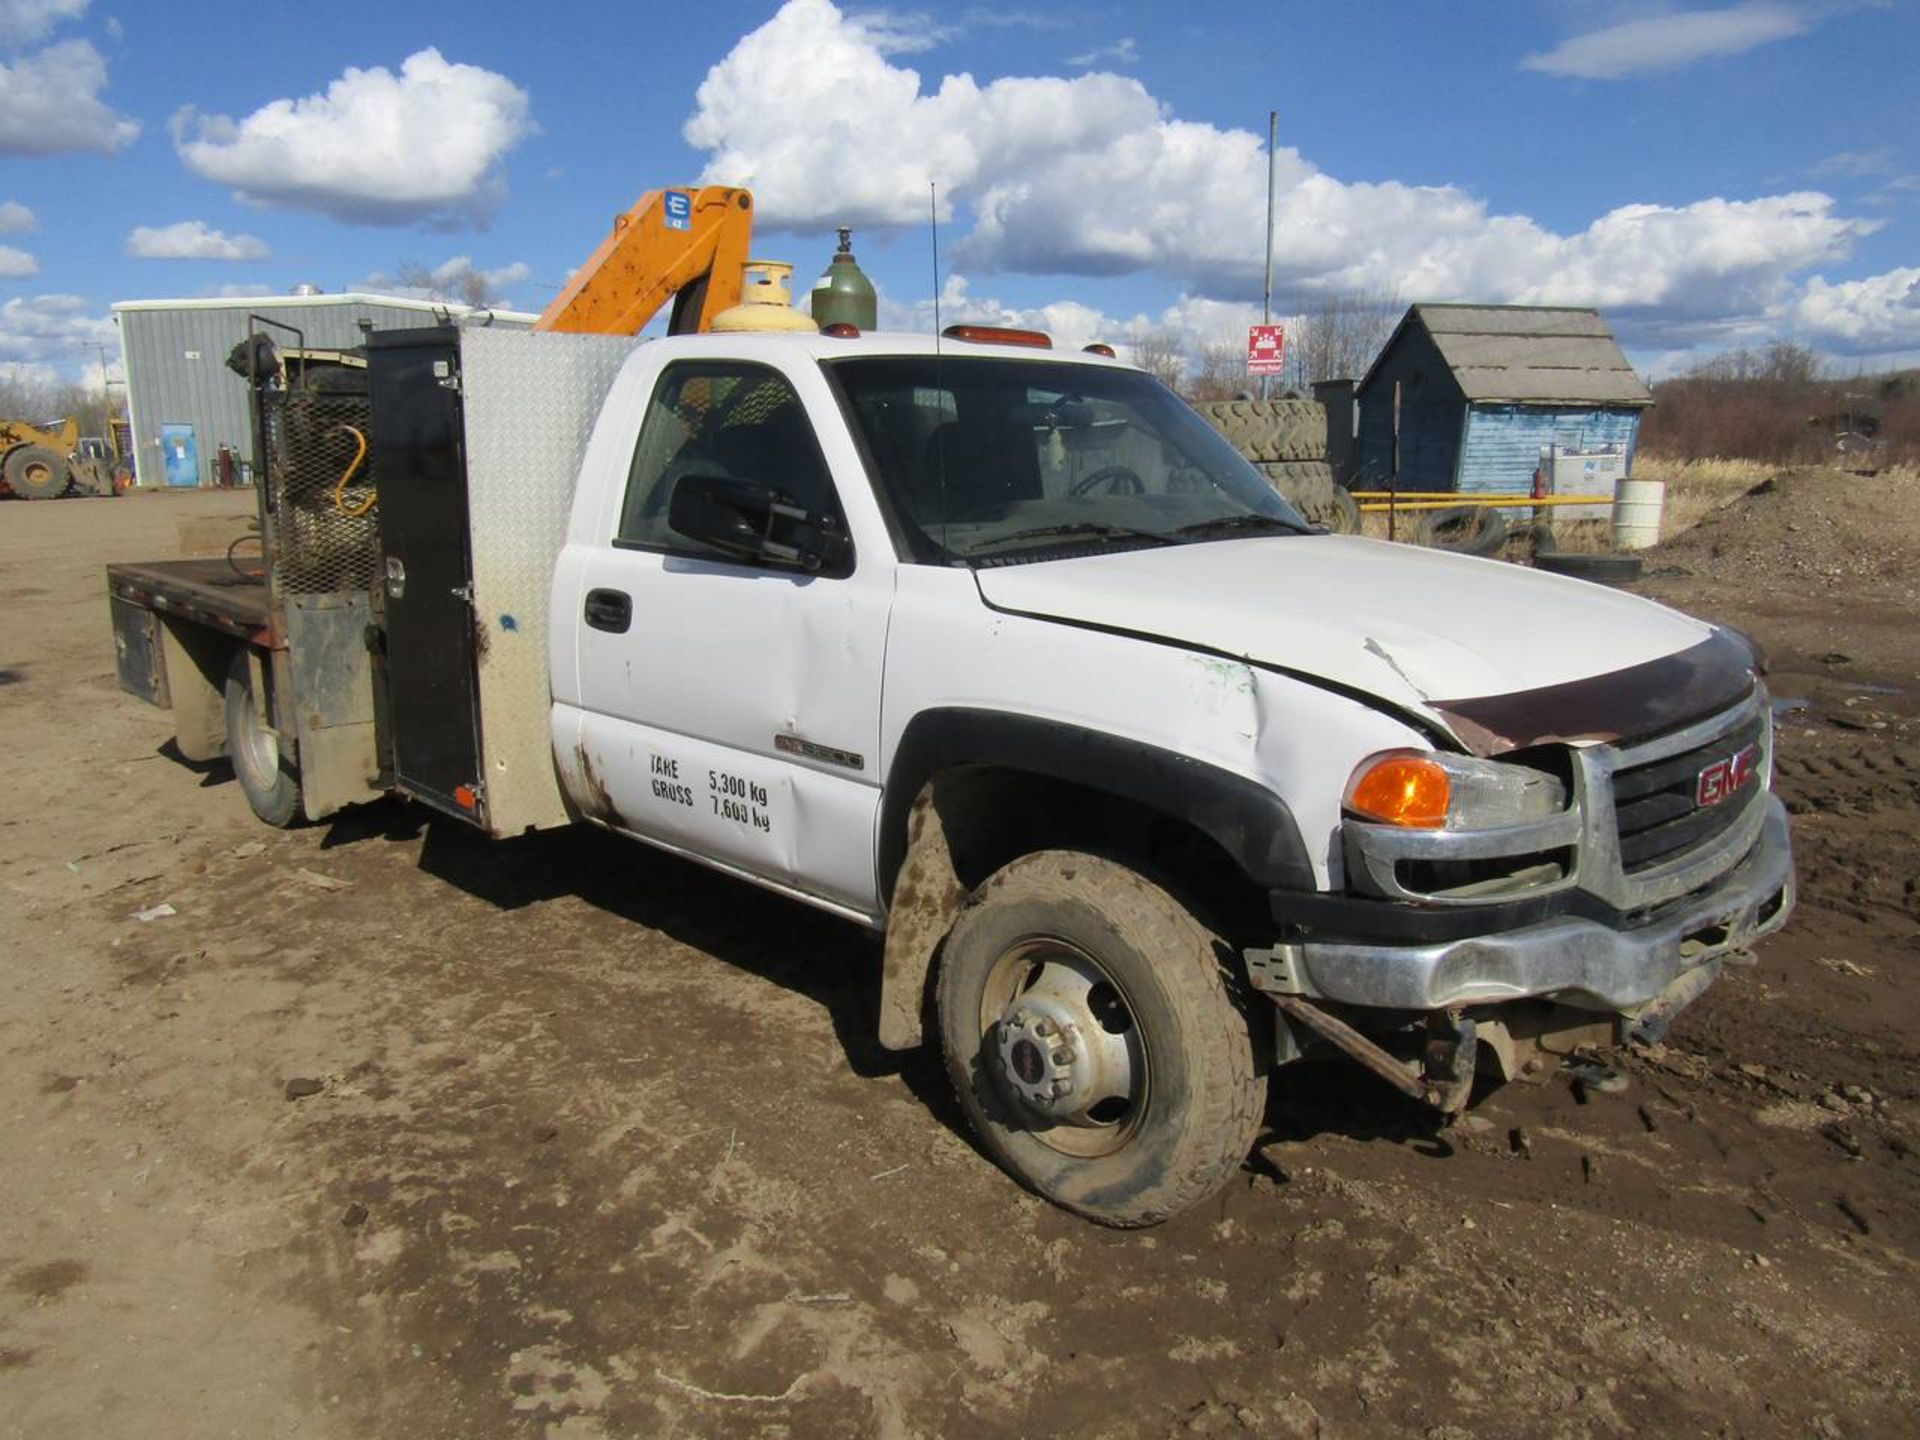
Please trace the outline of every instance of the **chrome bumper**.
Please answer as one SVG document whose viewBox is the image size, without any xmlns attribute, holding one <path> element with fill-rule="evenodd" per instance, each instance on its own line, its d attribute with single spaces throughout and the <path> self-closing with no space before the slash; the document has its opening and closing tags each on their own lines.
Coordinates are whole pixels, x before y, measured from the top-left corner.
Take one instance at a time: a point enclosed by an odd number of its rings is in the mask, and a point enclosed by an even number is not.
<svg viewBox="0 0 1920 1440">
<path fill-rule="evenodd" d="M 1627 1013 L 1660 996 L 1684 976 L 1782 926 L 1794 904 L 1792 853 L 1786 813 L 1778 798 L 1768 794 L 1758 837 L 1748 855 L 1706 891 L 1639 927 L 1621 931 L 1586 919 L 1560 918 L 1504 932 L 1422 945 L 1308 942 L 1286 947 L 1288 990 L 1309 998 L 1403 1010 L 1429 1010 L 1542 996 L 1581 1008 Z"/>
</svg>

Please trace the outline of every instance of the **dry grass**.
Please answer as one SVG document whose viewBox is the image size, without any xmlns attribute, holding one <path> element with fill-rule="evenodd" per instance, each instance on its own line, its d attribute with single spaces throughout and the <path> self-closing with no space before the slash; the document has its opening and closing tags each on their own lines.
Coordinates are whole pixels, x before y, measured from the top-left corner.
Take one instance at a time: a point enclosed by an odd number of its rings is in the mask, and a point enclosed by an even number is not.
<svg viewBox="0 0 1920 1440">
<path fill-rule="evenodd" d="M 1634 459 L 1633 478 L 1664 482 L 1666 489 L 1661 528 L 1661 540 L 1669 539 L 1698 523 L 1707 514 L 1741 496 L 1776 472 L 1779 467 L 1745 459 L 1672 460 L 1661 456 L 1642 454 Z"/>
</svg>

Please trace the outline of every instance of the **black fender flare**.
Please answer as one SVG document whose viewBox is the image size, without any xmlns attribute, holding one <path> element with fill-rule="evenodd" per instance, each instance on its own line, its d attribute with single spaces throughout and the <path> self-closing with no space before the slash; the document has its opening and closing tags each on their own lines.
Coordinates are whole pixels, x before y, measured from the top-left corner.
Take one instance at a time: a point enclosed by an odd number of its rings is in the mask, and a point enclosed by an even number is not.
<svg viewBox="0 0 1920 1440">
<path fill-rule="evenodd" d="M 1111 794 L 1189 823 L 1218 843 L 1254 883 L 1269 889 L 1315 890 L 1313 866 L 1290 808 L 1280 796 L 1251 779 L 1182 754 L 1133 739 L 1054 720 L 993 710 L 953 707 L 922 711 L 909 722 L 895 751 L 885 786 L 880 825 L 878 863 L 883 897 L 890 899 L 908 844 L 908 816 L 924 784 L 937 773 L 966 766 L 989 766 L 1025 772 Z"/>
</svg>

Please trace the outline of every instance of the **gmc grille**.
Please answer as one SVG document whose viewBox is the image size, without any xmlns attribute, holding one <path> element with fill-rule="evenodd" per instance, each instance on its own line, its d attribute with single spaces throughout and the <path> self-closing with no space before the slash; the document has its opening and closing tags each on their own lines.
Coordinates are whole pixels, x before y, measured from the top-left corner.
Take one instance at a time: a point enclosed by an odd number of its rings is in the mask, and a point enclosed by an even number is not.
<svg viewBox="0 0 1920 1440">
<path fill-rule="evenodd" d="M 1695 801 L 1700 772 L 1761 741 L 1765 728 L 1764 714 L 1752 716 L 1736 727 L 1683 753 L 1641 765 L 1615 770 L 1612 781 L 1622 869 L 1632 877 L 1709 841 L 1734 825 L 1765 794 L 1764 776 L 1759 775 L 1739 791 L 1716 804 L 1700 807 Z"/>
</svg>

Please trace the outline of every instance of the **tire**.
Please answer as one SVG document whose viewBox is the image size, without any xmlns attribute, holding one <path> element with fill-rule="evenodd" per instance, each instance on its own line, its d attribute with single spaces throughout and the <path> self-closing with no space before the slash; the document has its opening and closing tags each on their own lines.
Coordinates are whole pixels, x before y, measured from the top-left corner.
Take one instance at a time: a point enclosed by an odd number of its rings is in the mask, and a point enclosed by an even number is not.
<svg viewBox="0 0 1920 1440">
<path fill-rule="evenodd" d="M 1361 512 L 1350 494 L 1335 482 L 1331 468 L 1325 461 L 1291 461 L 1256 465 L 1275 489 L 1310 522 L 1339 534 L 1357 534 L 1361 528 Z"/>
<path fill-rule="evenodd" d="M 1484 557 L 1496 554 L 1505 545 L 1509 532 L 1508 524 L 1497 508 L 1484 506 L 1461 506 L 1428 513 L 1423 518 L 1426 522 L 1421 543 L 1455 553 Z"/>
<path fill-rule="evenodd" d="M 1245 457 L 1259 464 L 1323 459 L 1327 449 L 1327 427 L 1325 407 L 1311 401 L 1291 400 L 1245 401 L 1201 402 L 1193 407 Z"/>
<path fill-rule="evenodd" d="M 1324 461 L 1260 462 L 1257 467 L 1273 486 L 1291 499 L 1296 491 L 1303 497 L 1330 491 L 1335 488 L 1331 466 Z"/>
<path fill-rule="evenodd" d="M 1327 452 L 1327 423 L 1325 407 L 1310 401 L 1284 400 L 1272 402 L 1272 429 L 1268 444 L 1271 451 L 1270 462 L 1322 460 Z"/>
<path fill-rule="evenodd" d="M 6 455 L 4 470 L 7 485 L 20 497 L 33 500 L 57 498 L 66 492 L 69 480 L 66 461 L 52 449 L 38 445 L 23 445 Z"/>
<path fill-rule="evenodd" d="M 1331 502 L 1331 509 L 1328 517 L 1315 522 L 1323 525 L 1336 534 L 1355 535 L 1361 533 L 1363 521 L 1359 505 L 1347 489 L 1336 485 Z"/>
<path fill-rule="evenodd" d="M 259 819 L 277 828 L 292 828 L 302 818 L 302 795 L 298 771 L 282 754 L 276 735 L 261 723 L 255 702 L 249 649 L 242 647 L 235 651 L 225 683 L 225 716 L 228 756 L 250 808 Z"/>
<path fill-rule="evenodd" d="M 1157 1223 L 1217 1193 L 1244 1161 L 1262 1117 L 1267 1085 L 1249 1021 L 1218 958 L 1218 940 L 1166 890 L 1115 862 L 1075 851 L 1042 851 L 1014 860 L 982 885 L 946 941 L 935 996 L 947 1074 L 985 1150 L 1021 1184 L 1068 1210 L 1109 1226 L 1138 1227 Z"/>
<path fill-rule="evenodd" d="M 1643 557 L 1634 554 L 1537 551 L 1533 557 L 1533 567 L 1553 573 L 1608 584 L 1624 584 L 1640 578 L 1644 564 Z"/>
</svg>

